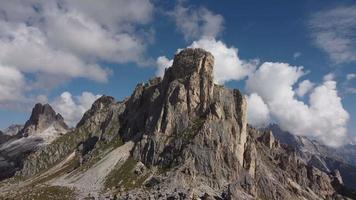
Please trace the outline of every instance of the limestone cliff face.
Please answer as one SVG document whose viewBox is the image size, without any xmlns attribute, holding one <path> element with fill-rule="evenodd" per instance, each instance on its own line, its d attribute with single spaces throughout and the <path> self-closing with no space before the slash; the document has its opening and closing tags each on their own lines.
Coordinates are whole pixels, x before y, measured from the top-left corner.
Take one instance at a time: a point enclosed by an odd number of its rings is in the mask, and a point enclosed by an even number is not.
<svg viewBox="0 0 356 200">
<path fill-rule="evenodd" d="M 213 71 L 214 59 L 211 54 L 201 49 L 186 49 L 176 55 L 172 68 L 168 68 L 162 81 L 157 84 L 138 86 L 133 95 L 128 101 L 128 109 L 133 107 L 137 110 L 131 110 L 127 113 L 134 113 L 139 117 L 132 124 L 140 125 L 133 133 L 140 132 L 133 154 L 135 158 L 141 160 L 146 166 L 157 166 L 168 168 L 184 165 L 184 169 L 191 177 L 210 176 L 209 184 L 213 186 L 221 186 L 231 181 L 236 180 L 238 171 L 243 161 L 244 146 L 246 139 L 246 128 L 247 124 L 246 115 L 246 100 L 239 91 L 224 88 L 213 84 Z M 148 108 L 147 113 L 142 113 L 143 108 Z M 142 107 L 132 106 L 141 104 Z M 123 133 L 131 131 L 128 129 Z"/>
<path fill-rule="evenodd" d="M 301 162 L 292 150 L 279 144 L 275 139 L 272 132 L 262 132 L 247 126 L 247 103 L 245 98 L 238 90 L 230 89 L 214 84 L 213 78 L 214 56 L 202 49 L 185 49 L 176 55 L 172 66 L 166 70 L 164 78 L 155 78 L 144 84 L 138 84 L 131 96 L 121 102 L 116 102 L 112 97 L 104 96 L 98 99 L 85 114 L 74 130 L 28 157 L 20 174 L 30 177 L 62 160 L 70 153 L 74 151 L 79 152 L 83 159 L 93 150 L 101 148 L 101 143 L 120 139 L 124 142 L 134 141 L 134 146 L 131 152 L 131 158 L 140 162 L 140 168 L 147 169 L 144 184 L 135 188 L 122 188 L 128 191 L 118 194 L 121 199 L 141 199 L 149 196 L 155 199 L 191 199 L 195 198 L 210 199 L 332 199 L 338 192 L 334 185 L 335 180 L 342 185 L 338 177 L 320 171 Z"/>
</svg>

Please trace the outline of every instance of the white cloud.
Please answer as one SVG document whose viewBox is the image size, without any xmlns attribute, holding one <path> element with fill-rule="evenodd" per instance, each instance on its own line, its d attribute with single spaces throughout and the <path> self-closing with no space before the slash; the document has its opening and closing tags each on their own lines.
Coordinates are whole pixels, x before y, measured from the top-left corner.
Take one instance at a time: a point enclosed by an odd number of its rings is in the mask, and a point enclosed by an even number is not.
<svg viewBox="0 0 356 200">
<path fill-rule="evenodd" d="M 356 94 L 356 88 L 348 87 L 346 88 L 345 89 L 346 93 L 352 94 Z"/>
<path fill-rule="evenodd" d="M 146 24 L 152 19 L 153 15 L 153 10 L 154 8 L 152 4 L 149 0 L 103 0 L 99 1 L 95 0 L 65 0 L 64 6 L 67 6 L 68 9 L 74 8 L 78 11 L 84 13 L 89 17 L 97 20 L 101 24 L 108 28 L 119 30 L 125 28 L 129 28 L 126 23 L 131 23 Z"/>
<path fill-rule="evenodd" d="M 315 87 L 309 96 L 309 105 L 295 98 L 295 92 L 292 87 L 298 82 L 299 78 L 305 74 L 302 67 L 295 67 L 285 63 L 263 63 L 255 73 L 250 76 L 246 83 L 247 90 L 251 93 L 257 93 L 268 107 L 271 118 L 277 122 L 282 128 L 296 135 L 303 135 L 316 137 L 327 145 L 332 146 L 337 146 L 342 145 L 345 141 L 347 131 L 346 126 L 349 116 L 342 106 L 341 99 L 337 94 L 336 83 L 330 76 L 324 79 L 323 83 Z"/>
<path fill-rule="evenodd" d="M 337 64 L 346 63 L 356 61 L 356 35 L 355 31 L 356 25 L 356 6 L 349 6 L 347 7 L 340 7 L 334 8 L 329 10 L 321 11 L 313 15 L 310 21 L 310 25 L 314 39 L 316 45 L 330 56 L 330 59 Z"/>
<path fill-rule="evenodd" d="M 343 89 L 346 94 L 356 94 L 356 88 L 353 84 L 353 80 L 356 79 L 356 73 L 350 73 L 346 75 L 346 80 L 344 81 L 342 85 Z"/>
<path fill-rule="evenodd" d="M 248 114 L 247 112 L 248 120 L 249 124 L 250 124 L 256 127 L 264 127 L 270 123 L 270 117 L 269 110 L 268 106 L 264 103 L 263 99 L 257 94 L 256 93 L 252 93 L 247 97 L 248 105 Z"/>
<path fill-rule="evenodd" d="M 348 82 L 349 81 L 353 79 L 356 79 L 356 73 L 350 73 L 351 74 L 347 74 L 346 78 Z"/>
<path fill-rule="evenodd" d="M 250 92 L 255 92 L 261 96 L 262 98 L 266 98 L 266 100 L 271 101 L 277 99 L 281 101 L 287 98 L 293 98 L 294 92 L 292 89 L 293 84 L 296 83 L 299 78 L 305 74 L 302 67 L 294 67 L 290 66 L 286 63 L 275 63 L 267 62 L 262 64 L 259 68 L 253 75 L 249 77 L 246 83 L 247 85 L 247 90 Z"/>
<path fill-rule="evenodd" d="M 56 111 L 62 115 L 66 123 L 70 126 L 75 126 L 77 122 L 81 119 L 83 115 L 91 106 L 93 102 L 101 96 L 102 95 L 95 95 L 89 92 L 84 92 L 79 96 L 74 96 L 74 98 L 70 92 L 63 92 L 58 98 L 54 100 L 51 104 Z"/>
<path fill-rule="evenodd" d="M 300 97 L 302 97 L 313 89 L 315 84 L 309 81 L 310 80 L 305 80 L 301 82 L 300 81 L 298 88 L 296 90 L 296 94 Z"/>
<path fill-rule="evenodd" d="M 19 71 L 13 68 L 0 65 L 0 106 L 2 101 L 11 101 L 19 99 L 19 98 L 23 98 L 23 94 L 22 94 L 25 88 L 25 80 L 23 74 Z"/>
<path fill-rule="evenodd" d="M 323 77 L 324 82 L 325 81 L 328 81 L 336 79 L 335 78 L 335 74 L 333 73 L 329 73 L 327 74 Z"/>
<path fill-rule="evenodd" d="M 170 14 L 170 15 L 174 17 L 178 30 L 184 35 L 185 39 L 195 39 L 203 37 L 215 37 L 219 35 L 223 29 L 224 18 L 219 14 L 215 14 L 209 10 L 203 7 L 198 8 L 190 7 L 184 7 L 180 2 L 175 8 Z"/>
<path fill-rule="evenodd" d="M 212 53 L 215 59 L 214 76 L 216 83 L 222 84 L 228 81 L 233 80 L 237 81 L 243 79 L 254 71 L 256 66 L 258 62 L 257 60 L 249 61 L 241 60 L 238 55 L 238 49 L 233 46 L 229 47 L 221 41 L 210 38 L 202 38 L 201 40 L 195 41 L 188 47 L 193 48 L 202 48 Z"/>
<path fill-rule="evenodd" d="M 299 52 L 295 52 L 293 55 L 294 60 L 295 59 L 299 58 L 302 54 Z"/>
<path fill-rule="evenodd" d="M 157 58 L 156 62 L 157 66 L 156 75 L 160 77 L 163 77 L 165 72 L 165 69 L 171 66 L 172 66 L 173 62 L 173 60 L 169 60 L 168 58 L 164 56 L 161 56 Z"/>
<path fill-rule="evenodd" d="M 64 12 L 60 10 L 56 10 L 46 14 L 46 17 L 48 22 L 45 28 L 49 41 L 51 45 L 73 53 L 88 61 L 103 60 L 120 63 L 134 61 L 139 62 L 143 59 L 142 55 L 145 49 L 145 45 L 141 38 L 130 32 L 117 32 L 103 28 L 101 24 L 79 12 L 71 11 Z"/>
<path fill-rule="evenodd" d="M 134 62 L 141 65 L 147 60 L 144 55 L 146 50 L 147 41 L 151 41 L 153 31 L 143 31 L 147 28 L 140 26 L 148 24 L 152 20 L 154 9 L 152 3 L 148 0 L 105 0 L 100 2 L 93 0 L 84 1 L 78 0 L 56 0 L 52 1 L 34 0 L 15 0 L 11 1 L 0 0 L 0 64 L 16 71 L 22 76 L 21 81 L 10 86 L 31 101 L 35 99 L 31 94 L 43 90 L 47 91 L 74 78 L 83 78 L 105 83 L 112 72 L 98 63 L 105 62 L 119 63 Z M 9 102 L 4 102 L 5 96 L 0 101 L 0 107 L 8 106 Z M 14 97 L 15 93 L 6 92 L 8 99 Z M 16 86 L 18 85 L 26 85 L 25 89 Z M 5 89 L 3 89 L 2 97 L 5 95 Z M 14 105 L 19 99 L 10 103 Z M 5 88 L 5 84 L 1 87 Z"/>
<path fill-rule="evenodd" d="M 95 64 L 88 64 L 73 54 L 68 53 L 64 51 L 57 50 L 47 45 L 47 40 L 43 32 L 39 29 L 35 27 L 30 27 L 22 23 L 14 24 L 2 21 L 0 21 L 0 32 L 4 34 L 0 34 L 0 62 L 17 69 L 25 73 L 35 73 L 40 72 L 55 75 L 69 77 L 73 78 L 78 77 L 82 77 L 92 79 L 98 81 L 107 81 L 108 71 Z"/>
</svg>

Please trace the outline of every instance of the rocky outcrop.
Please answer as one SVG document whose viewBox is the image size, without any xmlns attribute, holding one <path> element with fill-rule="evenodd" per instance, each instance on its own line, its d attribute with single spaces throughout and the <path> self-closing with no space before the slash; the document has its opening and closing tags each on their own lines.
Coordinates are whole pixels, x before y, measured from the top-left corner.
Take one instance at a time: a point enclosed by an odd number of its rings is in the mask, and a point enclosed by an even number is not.
<svg viewBox="0 0 356 200">
<path fill-rule="evenodd" d="M 110 184 L 118 184 L 108 189 L 120 199 L 141 199 L 149 197 L 153 199 L 294 199 L 331 199 L 339 192 L 332 182 L 337 179 L 335 175 L 321 171 L 303 162 L 291 148 L 279 144 L 271 132 L 263 132 L 247 126 L 247 101 L 240 91 L 213 84 L 214 56 L 202 49 L 184 49 L 176 55 L 172 66 L 166 70 L 164 79 L 156 78 L 145 84 L 138 84 L 131 96 L 121 102 L 116 102 L 112 97 L 104 96 L 98 99 L 85 114 L 74 130 L 59 138 L 52 143 L 30 155 L 25 161 L 23 169 L 18 174 L 28 178 L 48 169 L 74 152 L 80 156 L 81 165 L 97 151 L 104 152 L 103 144 L 119 140 L 128 143 L 134 143 L 130 158 L 123 163 L 110 179 Z"/>
<path fill-rule="evenodd" d="M 30 135 L 34 135 L 39 134 L 43 132 L 51 126 L 53 126 L 53 128 L 59 132 L 63 132 L 64 133 L 69 129 L 67 125 L 65 123 L 63 118 L 59 113 L 57 114 L 49 104 L 45 104 L 43 105 L 39 103 L 34 106 L 30 118 L 25 124 L 24 127 L 20 132 L 21 135 L 26 137 Z"/>
<path fill-rule="evenodd" d="M 271 149 L 271 148 L 278 147 L 278 145 L 279 145 L 277 140 L 275 139 L 273 134 L 272 131 L 265 131 L 267 132 L 263 133 L 264 134 L 257 139 L 264 144 Z"/>
<path fill-rule="evenodd" d="M 127 103 L 127 108 L 132 109 L 127 113 L 134 113 L 140 118 L 130 117 L 124 117 L 136 120 L 131 124 L 143 124 L 135 130 L 143 135 L 131 136 L 130 138 L 142 137 L 135 147 L 133 155 L 147 166 L 153 166 L 157 165 L 164 168 L 187 164 L 186 168 L 195 176 L 215 173 L 219 182 L 213 184 L 222 184 L 232 179 L 237 179 L 232 174 L 228 175 L 224 171 L 229 170 L 237 172 L 239 164 L 242 164 L 246 134 L 246 101 L 239 91 L 227 89 L 213 84 L 213 55 L 201 49 L 187 49 L 176 55 L 173 66 L 166 71 L 164 78 L 160 84 L 154 85 L 138 86 Z M 155 108 L 151 111 L 141 108 L 146 108 Z M 141 110 L 148 112 L 143 114 Z"/>
</svg>

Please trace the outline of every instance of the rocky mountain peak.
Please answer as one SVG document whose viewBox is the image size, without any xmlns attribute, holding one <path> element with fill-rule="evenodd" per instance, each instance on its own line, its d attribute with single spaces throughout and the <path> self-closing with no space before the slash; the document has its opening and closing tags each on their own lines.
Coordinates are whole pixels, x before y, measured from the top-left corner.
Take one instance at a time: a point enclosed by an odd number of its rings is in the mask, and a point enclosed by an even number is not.
<svg viewBox="0 0 356 200">
<path fill-rule="evenodd" d="M 49 104 L 45 104 L 37 103 L 32 110 L 32 112 L 30 118 L 25 124 L 24 128 L 19 133 L 25 136 L 34 134 L 42 132 L 48 128 L 52 125 L 56 130 L 59 130 L 64 132 L 69 129 L 65 122 L 63 118 L 59 113 L 57 114 L 54 110 Z"/>
<path fill-rule="evenodd" d="M 42 119 L 53 119 L 57 117 L 57 115 L 55 111 L 53 109 L 49 104 L 46 104 L 42 105 L 41 103 L 37 103 L 32 110 L 32 112 L 29 121 L 25 124 L 27 125 L 31 122 L 37 123 Z M 59 116 L 60 118 L 60 115 Z"/>
<path fill-rule="evenodd" d="M 212 100 L 213 96 L 214 80 L 213 76 L 214 58 L 211 53 L 199 48 L 187 48 L 175 55 L 173 65 L 169 68 L 166 71 L 162 82 L 163 90 L 161 94 L 166 97 L 170 96 L 171 100 L 181 102 L 185 97 L 184 101 L 187 101 L 187 107 L 189 115 L 192 117 L 205 113 Z"/>
<path fill-rule="evenodd" d="M 89 120 L 97 113 L 100 113 L 103 109 L 111 104 L 115 103 L 115 99 L 113 97 L 104 95 L 99 98 L 93 103 L 91 108 L 87 111 L 77 125 L 77 127 L 81 127 L 82 126 L 86 123 L 93 123 Z M 99 119 L 95 119 L 93 120 L 97 120 Z"/>
<path fill-rule="evenodd" d="M 207 79 L 213 80 L 213 76 L 214 58 L 212 54 L 211 53 L 199 48 L 187 48 L 175 55 L 173 64 L 171 68 L 173 77 L 176 79 L 183 78 L 188 76 L 192 76 L 195 74 L 199 74 L 202 79 L 201 75 L 205 75 Z"/>
</svg>

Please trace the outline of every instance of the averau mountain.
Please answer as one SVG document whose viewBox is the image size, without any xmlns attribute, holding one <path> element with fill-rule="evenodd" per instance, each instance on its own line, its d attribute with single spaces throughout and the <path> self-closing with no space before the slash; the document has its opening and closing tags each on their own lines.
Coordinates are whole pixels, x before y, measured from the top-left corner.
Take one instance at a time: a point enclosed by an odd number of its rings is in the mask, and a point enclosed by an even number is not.
<svg viewBox="0 0 356 200">
<path fill-rule="evenodd" d="M 286 199 L 290 200 L 349 199 L 355 198 L 353 191 L 346 188 L 338 171 L 326 172 L 302 160 L 291 146 L 283 145 L 274 138 L 273 132 L 257 130 L 247 124 L 247 100 L 238 89 L 229 89 L 214 83 L 213 71 L 215 58 L 208 52 L 202 49 L 184 49 L 176 55 L 172 66 L 166 69 L 163 79 L 155 78 L 143 84 L 138 84 L 131 96 L 121 101 L 115 101 L 113 97 L 105 96 L 100 97 L 85 114 L 75 128 L 45 143 L 23 157 L 21 166 L 12 177 L 2 181 L 0 190 L 3 198 L 14 199 L 203 199 Z M 29 137 L 36 134 L 30 132 L 42 126 L 29 127 L 25 125 L 20 133 Z M 37 119 L 47 125 L 46 119 Z"/>
</svg>

